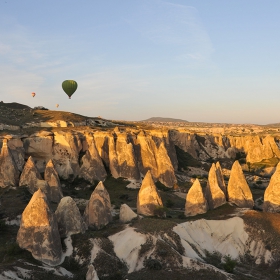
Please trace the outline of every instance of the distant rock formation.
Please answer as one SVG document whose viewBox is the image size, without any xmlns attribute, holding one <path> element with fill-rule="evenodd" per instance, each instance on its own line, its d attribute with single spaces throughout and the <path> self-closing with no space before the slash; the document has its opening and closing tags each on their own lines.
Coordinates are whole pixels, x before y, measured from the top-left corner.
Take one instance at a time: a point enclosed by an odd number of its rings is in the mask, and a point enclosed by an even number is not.
<svg viewBox="0 0 280 280">
<path fill-rule="evenodd" d="M 93 192 L 92 193 L 89 201 L 86 207 L 84 214 L 84 219 L 87 225 L 96 229 L 99 229 L 106 225 L 112 220 L 111 207 L 110 197 L 109 194 L 101 181 L 100 181 Z"/>
<path fill-rule="evenodd" d="M 137 217 L 137 214 L 133 212 L 133 210 L 126 204 L 122 204 L 120 208 L 120 212 L 119 217 L 120 221 L 124 223 L 129 222 L 133 219 Z"/>
<path fill-rule="evenodd" d="M 55 215 L 57 220 L 59 232 L 61 237 L 66 237 L 73 234 L 84 233 L 86 229 L 86 225 L 82 218 L 79 210 L 74 200 L 69 196 L 62 198 L 55 212 Z"/>
<path fill-rule="evenodd" d="M 223 175 L 222 169 L 219 162 L 217 162 L 216 165 L 216 172 L 218 183 L 219 186 L 224 193 L 224 194 L 226 198 L 228 197 L 227 192 L 227 190 Z"/>
<path fill-rule="evenodd" d="M 253 208 L 254 203 L 252 194 L 244 175 L 241 167 L 238 161 L 236 160 L 233 165 L 231 171 L 227 189 L 228 191 L 228 200 L 239 207 L 246 208 Z"/>
<path fill-rule="evenodd" d="M 62 251 L 61 242 L 56 219 L 49 207 L 47 199 L 45 194 L 39 189 L 33 195 L 30 201 L 23 212 L 20 227 L 17 236 L 17 242 L 21 248 L 30 251 L 35 259 L 39 260 L 48 265 L 53 266 L 60 264 L 62 255 Z"/>
<path fill-rule="evenodd" d="M 86 276 L 86 280 L 99 280 L 99 278 L 95 269 L 93 265 L 92 264 L 90 265 L 89 266 Z"/>
<path fill-rule="evenodd" d="M 159 195 L 156 187 L 153 180 L 152 175 L 150 171 L 148 171 L 145 176 L 145 177 L 142 182 L 142 184 L 137 197 L 137 213 L 140 214 L 147 216 L 153 216 L 155 215 L 155 211 L 158 207 L 162 207 L 163 205 L 162 201 Z"/>
<path fill-rule="evenodd" d="M 265 191 L 264 196 L 263 212 L 271 212 L 273 213 L 280 212 L 280 163 L 278 163 L 275 172 L 272 176 L 270 180 L 269 184 Z"/>
<path fill-rule="evenodd" d="M 56 171 L 52 161 L 50 159 L 46 166 L 46 168 L 44 174 L 44 178 L 47 183 L 48 183 L 50 190 L 50 197 L 49 199 L 50 201 L 58 203 L 61 199 L 63 196 L 59 177 L 57 172 Z"/>
<path fill-rule="evenodd" d="M 12 186 L 18 186 L 19 178 L 19 171 L 15 163 L 12 155 L 8 147 L 7 143 L 7 139 L 3 139 L 3 142 L 0 157 L 0 187 L 4 188 Z"/>
<path fill-rule="evenodd" d="M 219 185 L 219 183 L 217 175 L 217 170 L 215 164 L 213 163 L 209 171 L 208 180 L 206 188 L 206 198 L 210 209 L 214 209 L 226 203 L 226 200 L 224 192 L 221 189 Z"/>
<path fill-rule="evenodd" d="M 197 178 L 188 192 L 186 197 L 185 212 L 185 216 L 194 216 L 198 214 L 202 214 L 207 212 L 208 208 L 207 200 L 206 199 L 203 193 L 203 191 L 200 183 L 198 179 Z"/>
<path fill-rule="evenodd" d="M 48 185 L 46 181 L 42 180 L 42 178 L 37 168 L 36 167 L 34 162 L 32 156 L 30 156 L 27 161 L 25 165 L 22 173 L 20 177 L 19 186 L 26 186 L 31 194 L 32 194 L 38 190 L 39 188 L 43 190 L 49 199 L 50 197 L 50 190 Z"/>
<path fill-rule="evenodd" d="M 95 144 L 93 137 L 90 137 L 88 145 L 88 149 L 85 154 L 82 158 L 82 165 L 80 169 L 79 176 L 83 178 L 93 184 L 95 180 L 96 181 L 103 181 L 107 176 L 107 174 L 101 158 L 99 155 L 97 150 Z"/>
</svg>

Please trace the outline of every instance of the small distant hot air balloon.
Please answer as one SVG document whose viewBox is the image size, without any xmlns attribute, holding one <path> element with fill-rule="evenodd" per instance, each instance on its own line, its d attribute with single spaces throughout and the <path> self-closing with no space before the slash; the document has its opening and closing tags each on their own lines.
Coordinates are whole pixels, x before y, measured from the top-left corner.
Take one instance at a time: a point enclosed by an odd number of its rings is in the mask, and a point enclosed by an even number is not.
<svg viewBox="0 0 280 280">
<path fill-rule="evenodd" d="M 60 107 L 59 106 L 59 104 L 56 104 L 56 108 Z"/>
<path fill-rule="evenodd" d="M 35 97 L 36 93 L 34 92 L 31 93 L 32 97 Z"/>
<path fill-rule="evenodd" d="M 62 87 L 65 92 L 69 97 L 70 100 L 71 98 L 71 97 L 76 90 L 78 85 L 76 81 L 72 80 L 66 80 L 62 83 Z"/>
</svg>

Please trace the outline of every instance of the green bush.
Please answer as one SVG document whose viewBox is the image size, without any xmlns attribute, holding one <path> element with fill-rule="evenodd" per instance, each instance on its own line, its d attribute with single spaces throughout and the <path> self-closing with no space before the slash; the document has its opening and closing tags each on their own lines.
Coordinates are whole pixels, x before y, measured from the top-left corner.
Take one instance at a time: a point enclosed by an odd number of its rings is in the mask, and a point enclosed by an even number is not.
<svg viewBox="0 0 280 280">
<path fill-rule="evenodd" d="M 233 273 L 235 267 L 237 262 L 233 259 L 232 259 L 230 255 L 228 255 L 224 257 L 224 261 L 225 261 L 223 265 L 223 269 L 224 268 L 226 272 L 231 273 Z"/>
<path fill-rule="evenodd" d="M 158 260 L 154 259 L 152 259 L 151 257 L 145 260 L 144 261 L 144 267 L 145 267 L 152 270 L 160 270 L 162 269 L 162 265 Z"/>
<path fill-rule="evenodd" d="M 172 208 L 174 206 L 174 202 L 172 200 L 168 199 L 167 198 L 166 205 L 167 208 Z"/>
</svg>

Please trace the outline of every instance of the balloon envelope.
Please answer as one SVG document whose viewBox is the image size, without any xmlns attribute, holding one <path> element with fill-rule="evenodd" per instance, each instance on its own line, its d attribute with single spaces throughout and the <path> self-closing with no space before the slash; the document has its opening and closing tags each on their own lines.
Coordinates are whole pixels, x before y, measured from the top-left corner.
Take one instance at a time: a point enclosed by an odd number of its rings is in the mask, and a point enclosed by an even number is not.
<svg viewBox="0 0 280 280">
<path fill-rule="evenodd" d="M 69 97 L 70 99 L 71 97 L 76 90 L 78 85 L 76 81 L 72 80 L 66 80 L 62 83 L 62 87 L 65 92 Z"/>
<path fill-rule="evenodd" d="M 56 104 L 57 109 L 59 106 L 59 104 Z"/>
<path fill-rule="evenodd" d="M 36 93 L 34 92 L 31 93 L 32 97 L 35 97 Z"/>
</svg>

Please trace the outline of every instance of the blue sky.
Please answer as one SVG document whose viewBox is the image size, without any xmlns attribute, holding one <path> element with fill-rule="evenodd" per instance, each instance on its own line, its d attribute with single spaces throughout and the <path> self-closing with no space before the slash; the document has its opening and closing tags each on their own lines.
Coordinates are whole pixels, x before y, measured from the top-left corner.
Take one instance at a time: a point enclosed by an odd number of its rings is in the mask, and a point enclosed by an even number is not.
<svg viewBox="0 0 280 280">
<path fill-rule="evenodd" d="M 168 1 L 152 0 L 47 0 L 0 0 L 0 95 L 3 102 L 19 102 L 33 107 L 41 105 L 53 110 L 58 102 L 61 111 L 69 111 L 88 116 L 101 116 L 108 119 L 121 120 L 141 120 L 156 116 L 178 118 L 196 122 L 245 123 L 266 124 L 280 122 L 280 35 L 280 1 L 240 0 L 172 0 Z M 79 88 L 69 101 L 60 84 L 67 79 L 75 79 Z M 31 98 L 31 92 L 36 92 L 36 98 Z"/>
</svg>

